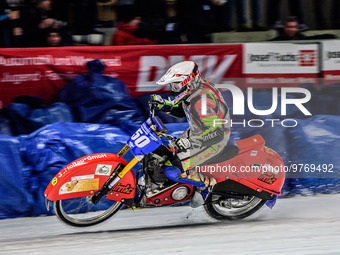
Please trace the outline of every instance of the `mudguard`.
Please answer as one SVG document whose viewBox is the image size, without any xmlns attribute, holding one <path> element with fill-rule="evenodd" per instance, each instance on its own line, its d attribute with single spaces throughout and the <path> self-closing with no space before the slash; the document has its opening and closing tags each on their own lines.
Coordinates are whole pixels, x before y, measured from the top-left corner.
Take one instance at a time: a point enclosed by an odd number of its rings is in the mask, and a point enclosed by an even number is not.
<svg viewBox="0 0 340 255">
<path fill-rule="evenodd" d="M 281 190 L 285 180 L 285 176 L 284 165 L 283 161 L 279 155 L 273 150 L 265 146 L 265 142 L 261 135 L 255 135 L 255 136 L 242 140 L 237 143 L 240 148 L 240 153 L 243 154 L 243 165 L 248 167 L 249 171 L 245 171 L 241 172 L 238 176 L 239 182 L 260 192 L 263 190 L 276 195 L 281 195 Z"/>
<path fill-rule="evenodd" d="M 238 182 L 258 192 L 264 191 L 276 195 L 280 195 L 283 184 L 284 184 L 285 176 L 284 164 L 280 156 L 273 150 L 265 146 L 265 142 L 261 135 L 255 135 L 255 136 L 240 140 L 236 142 L 239 148 L 239 154 L 233 158 L 221 163 L 204 166 L 206 169 L 200 169 L 200 172 L 205 173 L 201 170 L 210 170 L 210 175 L 214 177 L 217 182 L 222 182 L 228 179 Z M 211 173 L 212 168 L 215 172 Z"/>
<path fill-rule="evenodd" d="M 47 199 L 52 201 L 68 199 L 78 197 L 90 196 L 100 189 L 120 162 L 125 165 L 128 163 L 122 158 L 117 157 L 117 155 L 109 153 L 97 153 L 95 154 L 91 154 L 80 158 L 68 164 L 58 173 L 54 177 L 45 190 L 44 194 Z M 133 171 L 131 170 L 114 186 L 106 197 L 106 198 L 117 201 L 121 201 L 123 199 L 129 199 L 134 197 L 136 192 L 135 181 L 135 177 Z"/>
</svg>

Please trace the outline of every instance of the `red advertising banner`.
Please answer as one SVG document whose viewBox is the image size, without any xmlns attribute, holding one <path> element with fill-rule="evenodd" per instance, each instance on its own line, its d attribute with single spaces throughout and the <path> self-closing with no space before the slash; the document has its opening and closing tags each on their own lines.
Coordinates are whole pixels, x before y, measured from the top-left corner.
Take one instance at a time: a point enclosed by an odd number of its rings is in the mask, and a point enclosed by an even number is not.
<svg viewBox="0 0 340 255">
<path fill-rule="evenodd" d="M 242 45 L 182 45 L 166 46 L 158 45 L 156 46 L 133 46 L 73 47 L 51 48 L 13 49 L 0 49 L 0 108 L 9 104 L 14 97 L 22 95 L 37 96 L 42 97 L 48 103 L 52 102 L 63 86 L 80 74 L 86 74 L 85 63 L 94 59 L 101 59 L 106 65 L 105 75 L 117 78 L 125 82 L 132 96 L 136 96 L 148 92 L 158 92 L 163 91 L 167 88 L 155 84 L 170 66 L 180 61 L 189 60 L 195 61 L 199 65 L 202 76 L 208 78 L 213 82 L 218 83 L 242 77 Z"/>
</svg>

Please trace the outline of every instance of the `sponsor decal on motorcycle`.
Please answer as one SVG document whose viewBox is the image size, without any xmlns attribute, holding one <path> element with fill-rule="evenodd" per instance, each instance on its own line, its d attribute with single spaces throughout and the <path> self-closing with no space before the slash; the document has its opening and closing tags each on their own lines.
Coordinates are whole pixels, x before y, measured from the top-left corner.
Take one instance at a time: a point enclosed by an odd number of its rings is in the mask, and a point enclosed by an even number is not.
<svg viewBox="0 0 340 255">
<path fill-rule="evenodd" d="M 61 171 L 58 173 L 58 177 L 60 178 L 64 175 L 71 169 L 77 166 L 84 165 L 85 165 L 85 162 L 91 161 L 91 160 L 103 158 L 107 158 L 107 155 L 104 153 L 101 154 L 89 155 L 76 161 L 75 161 L 68 165 L 64 168 L 63 167 L 63 171 Z"/>
<path fill-rule="evenodd" d="M 125 194 L 129 194 L 135 189 L 129 184 L 125 185 L 121 185 L 121 183 L 118 183 L 114 188 L 113 186 L 112 191 Z"/>
<path fill-rule="evenodd" d="M 95 173 L 97 175 L 110 175 L 111 169 L 112 169 L 112 165 L 97 164 L 97 167 Z"/>
<path fill-rule="evenodd" d="M 264 146 L 265 151 L 269 154 L 271 155 L 275 155 L 275 152 L 271 149 L 266 146 Z"/>
<path fill-rule="evenodd" d="M 131 148 L 127 145 L 125 145 L 117 155 L 119 157 L 123 157 L 130 149 Z"/>
<path fill-rule="evenodd" d="M 263 174 L 258 177 L 258 181 L 259 180 L 267 184 L 272 185 L 277 179 L 275 178 L 275 174 L 269 174 L 266 172 L 263 173 Z"/>
<path fill-rule="evenodd" d="M 268 164 L 264 164 L 263 167 L 265 170 L 266 171 L 273 172 L 271 173 L 278 174 L 279 173 L 279 169 L 276 169 L 272 166 Z"/>
<path fill-rule="evenodd" d="M 83 180 L 88 179 L 93 179 L 94 177 L 94 175 L 84 175 L 82 176 L 77 176 L 71 177 L 71 181 Z"/>
<path fill-rule="evenodd" d="M 101 158 L 105 158 L 108 156 L 105 154 L 100 154 L 91 156 L 90 155 L 84 158 L 82 158 L 82 159 L 72 163 L 71 165 L 67 166 L 67 168 L 68 170 L 76 166 L 85 164 L 86 161 L 89 161 L 95 159 Z"/>
<path fill-rule="evenodd" d="M 250 167 L 251 170 L 256 171 L 260 171 L 262 169 L 262 165 L 258 164 L 252 164 Z"/>
<path fill-rule="evenodd" d="M 54 177 L 52 181 L 52 185 L 55 186 L 56 185 L 58 181 L 57 177 Z"/>
<path fill-rule="evenodd" d="M 252 151 L 250 155 L 251 156 L 257 156 L 258 151 Z"/>
<path fill-rule="evenodd" d="M 85 191 L 98 190 L 99 188 L 99 178 L 95 178 L 97 179 L 90 179 L 82 180 L 67 182 L 61 186 L 60 190 L 59 191 L 59 195 L 76 192 L 81 192 Z"/>
</svg>

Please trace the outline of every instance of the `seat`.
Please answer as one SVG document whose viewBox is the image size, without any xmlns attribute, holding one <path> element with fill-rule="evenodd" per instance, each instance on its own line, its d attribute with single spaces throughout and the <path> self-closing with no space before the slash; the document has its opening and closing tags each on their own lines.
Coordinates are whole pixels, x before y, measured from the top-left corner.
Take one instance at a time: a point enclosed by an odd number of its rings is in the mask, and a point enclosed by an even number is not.
<svg viewBox="0 0 340 255">
<path fill-rule="evenodd" d="M 216 164 L 233 158 L 239 153 L 239 148 L 235 141 L 233 139 L 229 139 L 229 140 L 226 147 L 217 155 L 214 157 L 204 162 L 204 165 L 212 164 Z"/>
</svg>

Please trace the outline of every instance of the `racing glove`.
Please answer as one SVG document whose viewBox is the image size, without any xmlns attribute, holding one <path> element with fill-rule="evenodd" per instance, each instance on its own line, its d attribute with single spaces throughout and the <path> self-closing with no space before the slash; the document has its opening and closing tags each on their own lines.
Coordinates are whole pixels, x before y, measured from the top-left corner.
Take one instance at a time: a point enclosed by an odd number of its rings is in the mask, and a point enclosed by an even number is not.
<svg viewBox="0 0 340 255">
<path fill-rule="evenodd" d="M 155 94 L 151 94 L 153 95 L 150 95 L 148 103 L 151 105 L 155 105 L 156 109 L 160 110 L 161 109 L 163 108 L 164 104 L 165 103 L 163 98 L 159 95 Z"/>
<path fill-rule="evenodd" d="M 178 138 L 175 142 L 175 143 L 178 148 L 179 149 L 184 152 L 188 150 L 191 146 L 191 143 L 189 139 L 185 138 Z"/>
<path fill-rule="evenodd" d="M 164 99 L 159 95 L 155 94 L 151 94 L 149 98 L 149 104 L 151 104 L 155 105 L 157 110 L 161 110 L 165 112 L 168 112 L 172 110 L 174 106 L 173 102 L 169 100 Z"/>
</svg>

